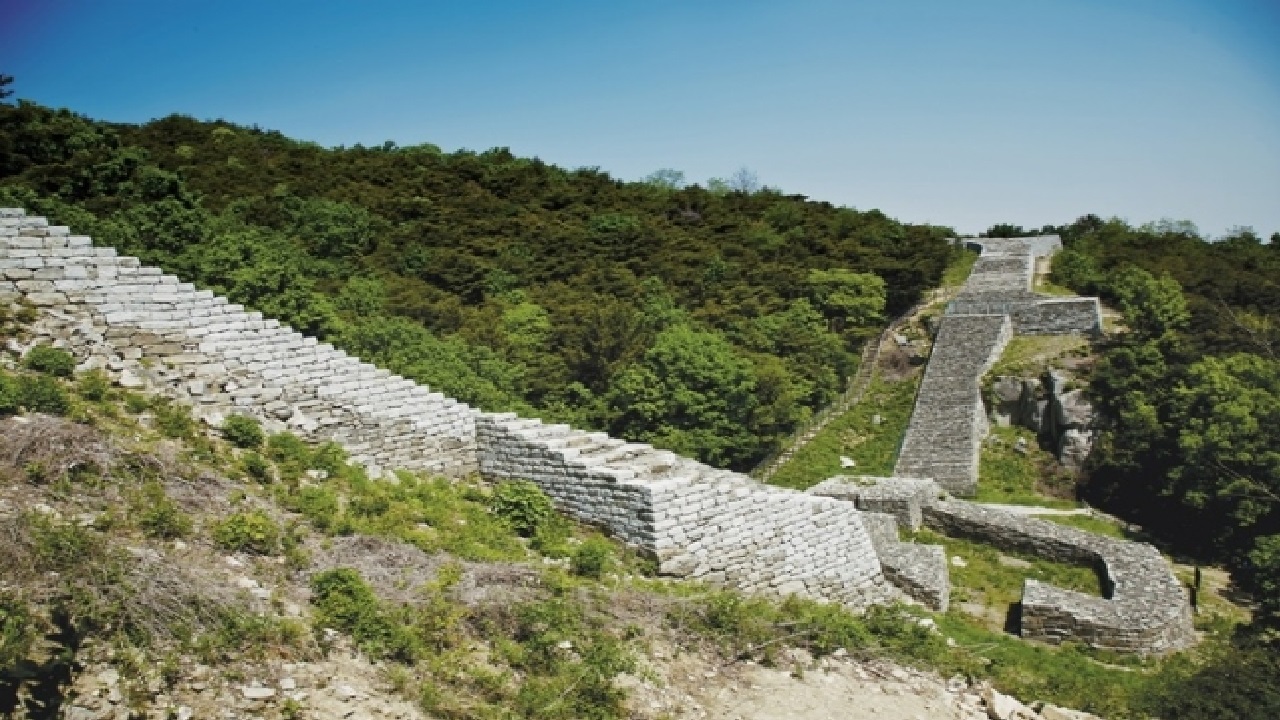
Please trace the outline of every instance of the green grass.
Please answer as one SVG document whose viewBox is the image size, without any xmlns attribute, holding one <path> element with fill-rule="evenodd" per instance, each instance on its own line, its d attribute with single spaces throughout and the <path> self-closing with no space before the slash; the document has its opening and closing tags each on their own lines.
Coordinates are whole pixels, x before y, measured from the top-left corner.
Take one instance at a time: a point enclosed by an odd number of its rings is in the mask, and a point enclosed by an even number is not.
<svg viewBox="0 0 1280 720">
<path fill-rule="evenodd" d="M 1021 505 L 1035 505 L 1068 509 L 1078 506 L 1074 501 L 1048 495 L 1044 491 L 1047 485 L 1060 488 L 1069 481 L 1064 477 L 1054 473 L 1061 473 L 1052 454 L 1038 447 L 1031 432 L 1023 428 L 1009 427 L 992 427 L 991 436 L 999 441 L 984 440 L 980 453 L 978 488 L 975 501 Z M 1013 448 L 1019 437 L 1027 439 L 1027 451 L 1024 455 Z"/>
<path fill-rule="evenodd" d="M 1086 338 L 1076 335 L 1020 335 L 1012 338 L 999 359 L 987 374 L 988 378 L 1003 375 L 1026 376 L 1037 376 L 1051 367 L 1055 367 L 1059 359 L 1072 355 L 1085 356 L 1089 351 L 1089 342 Z"/>
<path fill-rule="evenodd" d="M 779 469 L 769 482 L 775 485 L 799 489 L 805 489 L 835 475 L 850 474 L 886 476 L 892 473 L 899 447 L 909 421 L 919 380 L 915 378 L 897 382 L 887 382 L 878 377 L 872 381 L 860 403 L 848 412 L 835 419 Z M 858 464 L 853 468 L 841 468 L 840 456 L 848 456 Z M 877 414 L 881 417 L 881 424 L 875 425 L 872 421 Z"/>
<path fill-rule="evenodd" d="M 945 288 L 959 287 L 967 280 L 975 263 L 979 256 L 978 252 L 965 249 L 947 266 L 941 280 L 941 286 Z"/>
<path fill-rule="evenodd" d="M 1115 521 L 1090 515 L 1038 515 L 1037 518 L 1072 527 L 1105 536 L 1120 539 L 1129 539 L 1123 527 Z"/>
<path fill-rule="evenodd" d="M 950 564 L 953 603 L 978 603 L 989 609 L 989 614 L 984 615 L 982 624 L 989 629 L 999 630 L 1004 627 L 1005 614 L 1011 605 L 1020 601 L 1024 580 L 1028 578 L 1039 580 L 1060 587 L 1094 595 L 1101 596 L 1101 584 L 1097 573 L 1093 568 L 1056 562 L 1018 553 L 1004 552 L 988 544 L 945 536 L 923 529 L 914 535 L 915 540 L 922 543 L 942 545 L 946 550 L 948 558 L 959 557 L 964 561 L 963 565 Z"/>
<path fill-rule="evenodd" d="M 1034 287 L 1035 292 L 1046 295 L 1058 297 L 1070 297 L 1077 296 L 1078 293 L 1067 287 L 1055 284 L 1045 277 L 1038 277 Z"/>
<path fill-rule="evenodd" d="M 680 634 L 701 636 L 719 645 L 728 656 L 770 664 L 777 661 L 776 652 L 786 645 L 804 647 L 818 657 L 842 648 L 854 657 L 889 657 L 908 664 L 930 668 L 946 678 L 955 675 L 975 680 L 989 680 L 997 689 L 1024 699 L 1042 700 L 1115 718 L 1142 717 L 1144 693 L 1161 661 L 1118 656 L 1072 645 L 1056 647 L 1026 642 L 1007 634 L 976 625 L 970 617 L 956 610 L 944 615 L 933 615 L 936 631 L 918 623 L 926 614 L 917 608 L 874 607 L 862 615 L 834 605 L 793 598 L 781 601 L 746 597 L 728 591 L 714 591 L 686 598 L 671 613 L 672 623 Z"/>
</svg>

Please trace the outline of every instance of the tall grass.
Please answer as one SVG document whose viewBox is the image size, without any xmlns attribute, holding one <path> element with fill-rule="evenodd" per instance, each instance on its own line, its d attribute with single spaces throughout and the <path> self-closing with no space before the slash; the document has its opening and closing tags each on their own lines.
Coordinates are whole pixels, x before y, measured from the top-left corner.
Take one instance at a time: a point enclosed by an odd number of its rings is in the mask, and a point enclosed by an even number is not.
<svg viewBox="0 0 1280 720">
<path fill-rule="evenodd" d="M 915 378 L 894 382 L 878 377 L 873 380 L 859 404 L 827 425 L 821 432 L 795 454 L 770 480 L 770 484 L 798 489 L 805 489 L 833 476 L 842 474 L 881 475 L 891 474 L 909 421 L 919 380 Z M 842 468 L 841 456 L 852 458 L 857 467 Z M 879 425 L 873 422 L 878 415 L 880 419 Z"/>
</svg>

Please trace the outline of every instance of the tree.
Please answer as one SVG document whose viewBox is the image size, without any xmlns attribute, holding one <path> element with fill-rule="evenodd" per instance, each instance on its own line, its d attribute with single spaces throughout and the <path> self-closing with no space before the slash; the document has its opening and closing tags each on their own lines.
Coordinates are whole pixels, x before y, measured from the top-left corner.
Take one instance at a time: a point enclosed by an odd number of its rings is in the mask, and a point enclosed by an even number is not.
<svg viewBox="0 0 1280 720">
<path fill-rule="evenodd" d="M 1175 432 L 1181 458 L 1170 474 L 1183 501 L 1195 507 L 1218 506 L 1216 514 L 1230 519 L 1231 529 L 1246 531 L 1268 521 L 1280 523 L 1280 362 L 1255 355 L 1242 353 L 1221 358 L 1209 356 L 1191 366 L 1184 381 L 1174 390 L 1168 426 Z"/>
<path fill-rule="evenodd" d="M 744 166 L 734 172 L 727 181 L 728 188 L 733 191 L 750 195 L 760 190 L 761 186 L 757 173 Z"/>
<path fill-rule="evenodd" d="M 642 182 L 654 187 L 667 190 L 676 190 L 685 187 L 685 173 L 681 171 L 669 168 L 662 168 L 650 174 L 641 180 Z"/>
<path fill-rule="evenodd" d="M 756 381 L 750 362 L 736 353 L 732 345 L 719 333 L 697 330 L 686 325 L 676 325 L 661 332 L 640 362 L 624 370 L 615 381 L 608 395 L 609 405 L 617 414 L 611 430 L 622 437 L 657 444 L 720 466 L 741 467 L 752 458 L 756 445 L 749 424 L 756 406 Z"/>
<path fill-rule="evenodd" d="M 13 83 L 14 79 L 12 76 L 0 73 L 0 100 L 2 100 L 13 95 L 13 91 L 6 88 Z"/>
<path fill-rule="evenodd" d="M 1150 272 L 1135 266 L 1128 266 L 1114 273 L 1108 284 L 1109 291 L 1117 300 L 1129 326 L 1140 339 L 1161 339 L 1186 327 L 1190 319 L 1190 314 L 1179 283 L 1167 274 L 1157 279 Z"/>
<path fill-rule="evenodd" d="M 845 269 L 836 268 L 829 270 L 811 269 L 806 279 L 806 284 L 816 305 L 828 319 L 833 330 L 839 332 L 847 327 L 860 328 L 880 322 L 886 303 L 886 287 L 883 278 L 871 273 L 860 273 Z"/>
</svg>

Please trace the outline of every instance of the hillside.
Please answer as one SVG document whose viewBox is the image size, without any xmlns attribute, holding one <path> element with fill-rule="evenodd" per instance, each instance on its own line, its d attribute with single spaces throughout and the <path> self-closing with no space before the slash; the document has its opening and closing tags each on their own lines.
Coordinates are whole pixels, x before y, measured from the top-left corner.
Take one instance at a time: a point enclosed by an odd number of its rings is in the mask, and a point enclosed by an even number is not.
<svg viewBox="0 0 1280 720">
<path fill-rule="evenodd" d="M 547 498 L 526 482 L 485 486 L 399 472 L 395 481 L 372 481 L 334 445 L 310 446 L 287 434 L 268 435 L 247 418 L 207 431 L 182 404 L 112 387 L 99 371 L 70 375 L 69 356 L 47 348 L 18 362 L 6 353 L 0 384 L 0 543 L 7 563 L 0 589 L 0 712 L 28 718 L 206 717 L 220 713 L 282 719 L 340 717 L 537 718 L 842 717 L 851 703 L 886 718 L 981 717 L 1001 701 L 989 688 L 1123 718 L 1178 704 L 1189 667 L 1183 659 L 1141 662 L 1031 644 L 974 626 L 960 615 L 933 615 L 899 605 L 862 614 L 793 597 L 779 602 L 652 576 L 652 563 L 551 511 Z M 9 339 L 22 339 L 22 317 L 16 318 Z"/>
<path fill-rule="evenodd" d="M 139 126 L 114 125 L 27 103 L 0 106 L 0 206 L 27 207 L 88 235 L 422 383 L 491 411 L 516 410 L 655 443 L 723 467 L 745 469 L 770 452 L 794 426 L 836 396 L 854 369 L 861 343 L 888 316 L 907 307 L 938 282 L 953 253 L 947 228 L 903 224 L 876 212 L 840 208 L 773 190 L 719 191 L 661 181 L 623 183 L 594 168 L 566 170 L 499 150 L 445 153 L 432 146 L 328 149 L 263 130 L 173 116 Z"/>
<path fill-rule="evenodd" d="M 123 675 L 146 713 L 220 684 L 205 700 L 295 718 L 307 707 L 287 683 L 323 684 L 338 664 L 365 688 L 322 692 L 336 703 L 396 691 L 367 712 L 451 717 L 644 715 L 633 703 L 652 696 L 654 676 L 675 687 L 673 663 L 644 664 L 683 651 L 699 656 L 689 680 L 718 663 L 748 658 L 856 675 L 810 656 L 884 655 L 978 683 L 1117 716 L 1219 717 L 1226 707 L 1266 707 L 1277 614 L 1280 368 L 1275 361 L 1278 253 L 1247 232 L 1212 244 L 1180 225 L 1131 226 L 1088 216 L 1057 230 L 1066 242 L 1047 290 L 1097 293 L 1124 312 L 1070 382 L 1086 384 L 1099 409 L 1096 447 L 1077 478 L 1009 433 L 991 438 L 982 455 L 984 481 L 997 458 L 1010 494 L 1081 496 L 1146 528 L 1144 537 L 1191 562 L 1227 562 L 1234 588 L 1209 571 L 1212 593 L 1257 609 L 1252 626 L 1214 609 L 1196 619 L 1206 647 L 1167 659 L 1115 657 L 1098 647 L 1055 650 L 1012 642 L 987 611 L 999 611 L 1030 573 L 1108 599 L 1107 579 L 1089 568 L 1030 561 L 922 533 L 908 540 L 939 545 L 938 563 L 954 565 L 962 612 L 930 617 L 897 606 L 859 616 L 793 598 L 780 603 L 651 578 L 662 567 L 552 513 L 542 493 L 522 482 L 448 482 L 427 474 L 368 472 L 332 444 L 310 446 L 291 434 L 266 435 L 254 420 L 196 415 L 182 403 L 267 402 L 267 365 L 300 359 L 326 366 L 306 412 L 333 394 L 360 412 L 359 431 L 376 434 L 401 422 L 419 399 L 453 403 L 301 336 L 211 295 L 221 291 L 365 358 L 489 410 L 511 409 L 674 449 L 723 467 L 746 468 L 834 394 L 883 320 L 966 260 L 944 240 L 946 229 L 912 226 L 767 190 L 680 188 L 661 173 L 646 183 L 619 183 L 593 170 L 566 171 L 498 152 L 444 154 L 431 147 L 327 150 L 262 131 L 172 117 L 140 127 L 110 125 L 27 104 L 0 107 L 0 204 L 26 205 L 95 235 L 94 242 L 34 220 L 12 234 L 5 282 L 38 302 L 41 283 L 85 291 L 78 256 L 109 258 L 82 272 L 139 275 L 91 301 L 153 303 L 156 313 L 98 326 L 46 309 L 43 319 L 84 338 L 49 336 L 80 354 L 81 370 L 63 351 L 29 343 L 30 308 L 17 303 L 0 312 L 11 371 L 0 377 L 6 458 L 4 511 L 13 569 L 3 575 L 3 682 L 36 704 L 89 691 L 124 713 Z M 503 443 L 536 439 L 561 456 L 639 453 L 634 472 L 678 474 L 694 466 L 649 447 L 511 417 Z M 147 337 L 189 311 L 216 308 L 218 325 L 246 329 L 216 387 L 182 380 L 182 368 L 199 336 Z M 110 388 L 101 362 L 123 386 L 150 374 L 179 390 L 180 403 Z M 889 440 L 898 421 L 876 393 L 861 420 Z M 98 331 L 138 346 L 97 356 L 80 343 Z M 1243 677 L 1240 693 L 1205 701 L 1194 692 L 1229 676 Z M 770 521 L 800 531 L 787 515 L 768 513 L 745 524 L 771 538 Z M 727 688 L 682 688 L 680 698 L 733 696 L 737 678 Z M 209 288 L 118 257 L 110 244 Z M 503 477 L 541 481 L 522 455 Z M 261 417 L 293 420 L 307 427 L 298 405 Z M 265 375 L 246 389 L 239 357 Z M 48 268 L 20 265 L 38 242 Z M 362 449 L 369 438 L 322 435 Z M 692 479 L 718 480 L 719 469 L 700 467 Z M 1104 532 L 1141 532 L 1105 520 Z"/>
</svg>

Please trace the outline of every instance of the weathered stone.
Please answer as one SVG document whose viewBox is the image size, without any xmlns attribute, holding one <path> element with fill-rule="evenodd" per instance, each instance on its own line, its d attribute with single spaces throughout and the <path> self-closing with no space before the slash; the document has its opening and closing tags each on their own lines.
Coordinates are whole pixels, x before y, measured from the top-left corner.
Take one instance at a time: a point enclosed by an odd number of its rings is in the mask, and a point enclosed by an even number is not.
<svg viewBox="0 0 1280 720">
<path fill-rule="evenodd" d="M 999 692 L 993 688 L 988 687 L 983 690 L 982 696 L 986 706 L 988 717 L 992 720 L 1040 720 L 1037 713 L 1014 698 Z"/>
</svg>

